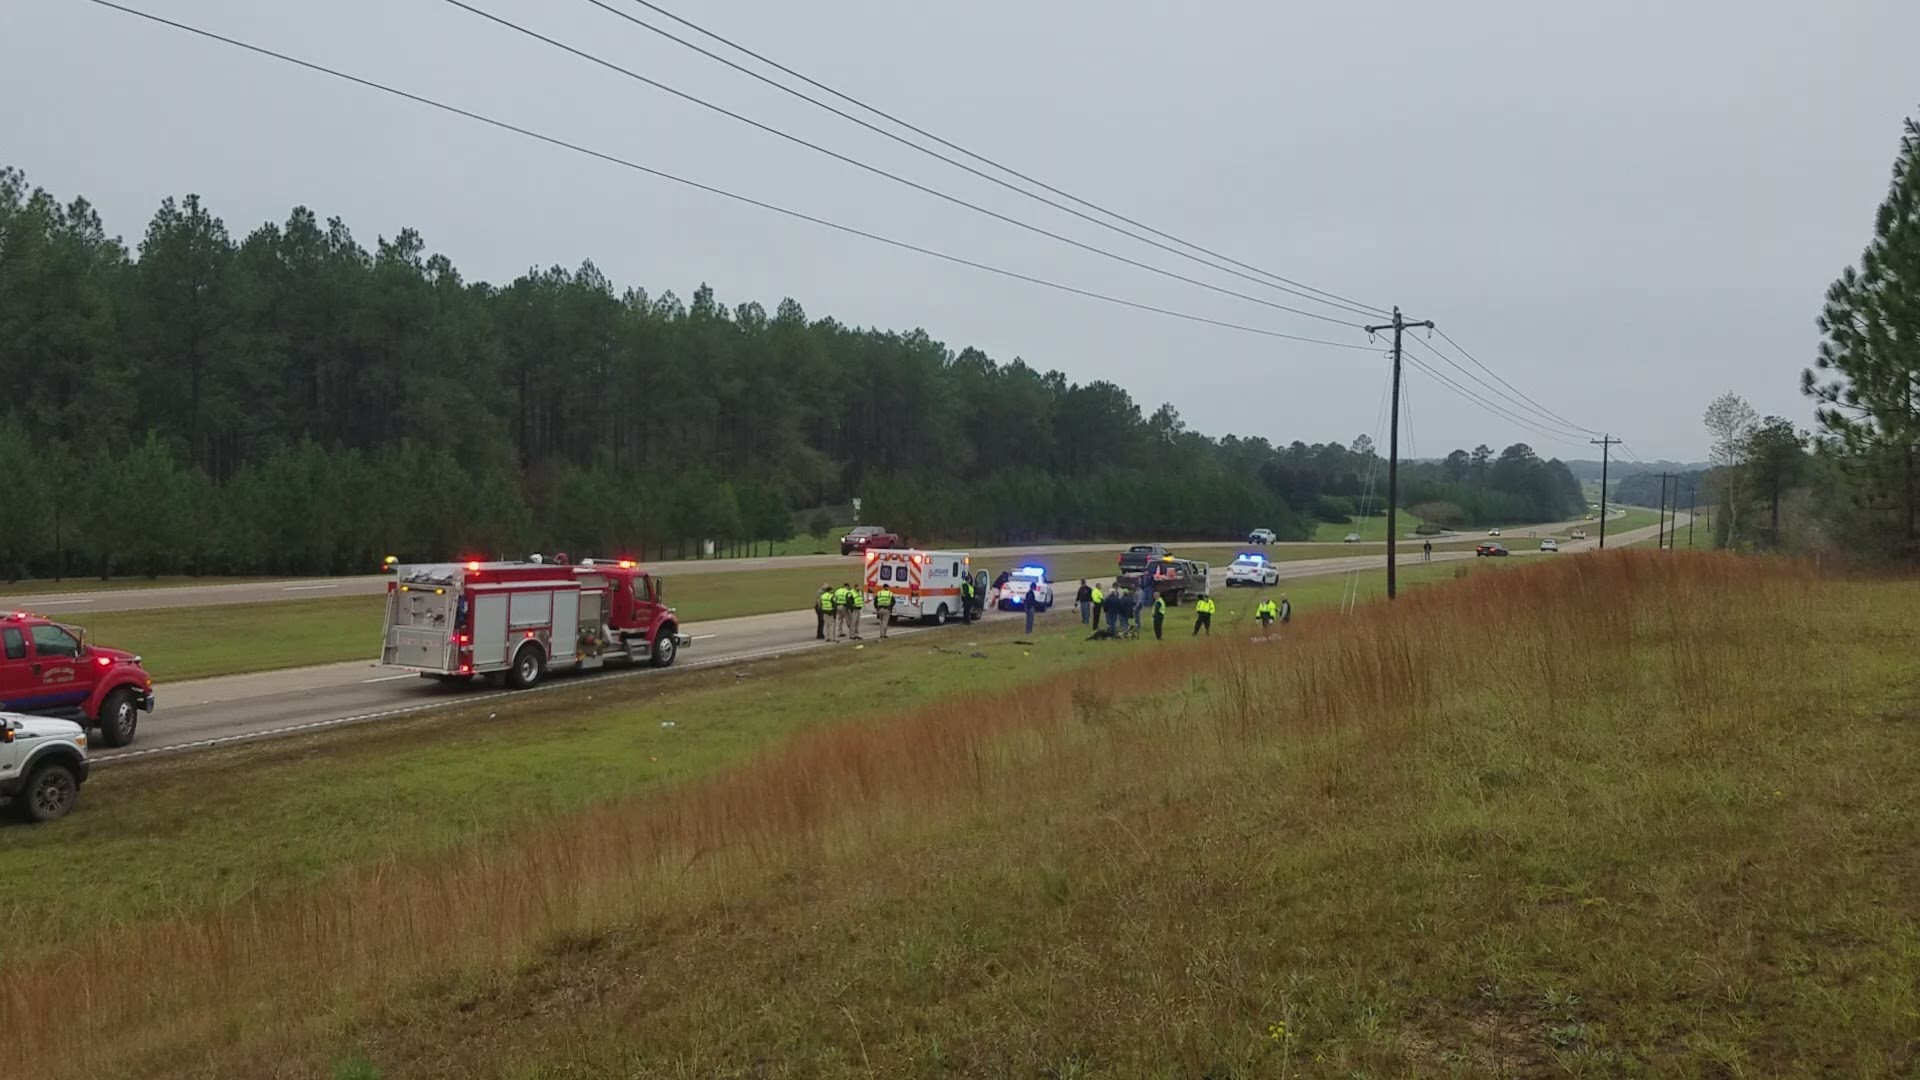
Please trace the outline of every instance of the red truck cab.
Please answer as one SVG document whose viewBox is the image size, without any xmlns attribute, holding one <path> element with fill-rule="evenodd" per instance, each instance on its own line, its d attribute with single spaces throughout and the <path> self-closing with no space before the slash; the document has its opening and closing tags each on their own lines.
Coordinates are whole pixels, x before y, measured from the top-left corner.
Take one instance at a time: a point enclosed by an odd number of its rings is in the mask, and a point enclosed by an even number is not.
<svg viewBox="0 0 1920 1080">
<path fill-rule="evenodd" d="M 103 746 L 120 747 L 132 742 L 140 711 L 153 712 L 155 701 L 151 676 L 143 669 L 140 655 L 87 643 L 83 631 L 25 611 L 0 613 L 0 711 L 73 718 L 98 729 Z"/>
</svg>

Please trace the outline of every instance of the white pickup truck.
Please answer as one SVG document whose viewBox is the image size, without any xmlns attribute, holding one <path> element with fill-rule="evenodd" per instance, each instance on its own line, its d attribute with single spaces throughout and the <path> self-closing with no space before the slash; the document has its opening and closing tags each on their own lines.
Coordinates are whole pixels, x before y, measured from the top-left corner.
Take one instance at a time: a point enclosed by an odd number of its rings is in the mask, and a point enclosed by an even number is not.
<svg viewBox="0 0 1920 1080">
<path fill-rule="evenodd" d="M 0 801 L 11 800 L 29 821 L 40 823 L 64 817 L 75 805 L 81 784 L 88 778 L 90 767 L 85 730 L 78 724 L 68 721 L 0 712 Z"/>
</svg>

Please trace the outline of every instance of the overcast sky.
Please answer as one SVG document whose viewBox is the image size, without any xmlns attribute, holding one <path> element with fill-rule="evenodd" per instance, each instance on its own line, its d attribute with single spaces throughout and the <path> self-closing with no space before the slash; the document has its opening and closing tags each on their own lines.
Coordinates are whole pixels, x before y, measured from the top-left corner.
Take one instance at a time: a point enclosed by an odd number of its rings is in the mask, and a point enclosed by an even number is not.
<svg viewBox="0 0 1920 1080">
<path fill-rule="evenodd" d="M 1432 320 L 1519 389 L 1577 425 L 1616 432 L 1642 457 L 1702 458 L 1702 408 L 1730 388 L 1765 412 L 1810 419 L 1796 382 L 1818 339 L 1812 325 L 1825 286 L 1867 241 L 1905 116 L 1920 106 L 1911 60 L 1920 20 L 1914 0 L 1310 3 L 1234 0 L 1184 6 L 1092 0 L 976 0 L 962 5 L 875 0 L 660 0 L 667 8 L 948 139 L 1156 228 L 1307 284 Z M 82 193 L 132 242 L 163 195 L 198 191 L 238 236 L 300 203 L 345 219 L 365 245 L 411 224 L 469 276 L 503 282 L 532 266 L 593 260 L 618 283 L 688 294 L 704 280 L 728 303 L 796 297 L 812 316 L 930 333 L 949 344 L 1126 386 L 1146 408 L 1171 400 L 1194 428 L 1314 441 L 1380 431 L 1385 359 L 1176 321 L 1020 284 L 768 214 L 72 0 L 6 0 L 0 9 L 0 158 L 64 197 Z M 1034 236 L 756 131 L 433 0 L 125 0 L 131 5 L 361 74 L 718 186 L 955 254 L 1147 303 L 1282 332 L 1361 343 L 1361 332 L 1216 294 Z M 1052 230 L 1256 296 L 1363 321 L 1203 268 L 1060 214 L 816 110 L 579 0 L 474 0 L 470 2 L 811 140 Z M 1411 452 L 1527 440 L 1546 456 L 1593 456 L 1593 448 L 1528 431 L 1409 373 Z M 608 2 L 661 23 L 629 0 Z"/>
</svg>

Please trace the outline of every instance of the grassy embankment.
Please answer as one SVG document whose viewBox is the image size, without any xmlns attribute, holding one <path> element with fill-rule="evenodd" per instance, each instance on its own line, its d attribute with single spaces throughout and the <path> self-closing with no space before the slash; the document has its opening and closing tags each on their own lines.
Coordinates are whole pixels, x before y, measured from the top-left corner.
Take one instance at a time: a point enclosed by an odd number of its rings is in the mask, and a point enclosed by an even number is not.
<svg viewBox="0 0 1920 1080">
<path fill-rule="evenodd" d="M 140 652 L 157 680 L 173 681 L 355 660 L 371 661 L 379 654 L 382 595 L 251 604 L 56 615 L 86 628 L 92 641 Z M 667 575 L 666 595 L 696 634 L 702 621 L 786 611 L 795 612 L 798 626 L 808 625 L 804 613 L 820 584 L 850 581 L 860 572 L 860 561 L 849 558 L 845 566 Z M 1051 554 L 1036 548 L 1031 557 L 991 559 L 995 570 L 1034 561 L 1046 566 L 1069 591 L 1083 575 L 1097 580 L 1113 574 L 1118 553 Z M 1357 555 L 1350 546 L 1277 546 L 1268 552 L 1276 562 Z M 1182 554 L 1223 567 L 1239 548 L 1183 549 Z M 1436 544 L 1436 550 L 1471 549 L 1471 541 Z"/>
<path fill-rule="evenodd" d="M 370 1075 L 923 1075 L 930 1072 L 1080 1075 L 1898 1074 L 1913 1067 L 1920 1010 L 1920 862 L 1911 857 L 1920 787 L 1916 732 L 1920 584 L 1815 579 L 1799 566 L 1719 556 L 1624 553 L 1482 573 L 1347 617 L 1304 616 L 1278 644 L 1223 639 L 1207 650 L 1116 646 L 1107 659 L 807 731 L 740 765 L 489 831 L 479 843 L 380 863 L 163 922 L 133 922 L 0 967 L 0 1035 L 26 1070 L 104 1075 L 308 1076 L 351 1061 Z M 408 810 L 405 784 L 380 801 Z"/>
</svg>

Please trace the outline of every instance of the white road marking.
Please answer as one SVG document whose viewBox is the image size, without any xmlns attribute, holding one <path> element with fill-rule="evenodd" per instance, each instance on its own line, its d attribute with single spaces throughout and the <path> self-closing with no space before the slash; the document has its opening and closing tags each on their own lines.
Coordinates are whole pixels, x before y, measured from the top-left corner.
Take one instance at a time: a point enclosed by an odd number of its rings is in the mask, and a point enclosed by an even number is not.
<svg viewBox="0 0 1920 1080">
<path fill-rule="evenodd" d="M 399 674 L 365 679 L 361 680 L 362 684 L 378 683 L 402 679 L 417 678 L 416 674 L 410 672 Z"/>
<path fill-rule="evenodd" d="M 308 591 L 334 589 L 339 587 L 337 583 L 331 584 L 321 584 L 311 585 L 289 586 L 283 587 L 283 591 Z"/>
<path fill-rule="evenodd" d="M 53 606 L 86 604 L 95 602 L 95 598 L 89 598 L 46 600 L 37 601 L 31 606 L 49 607 Z"/>
</svg>

